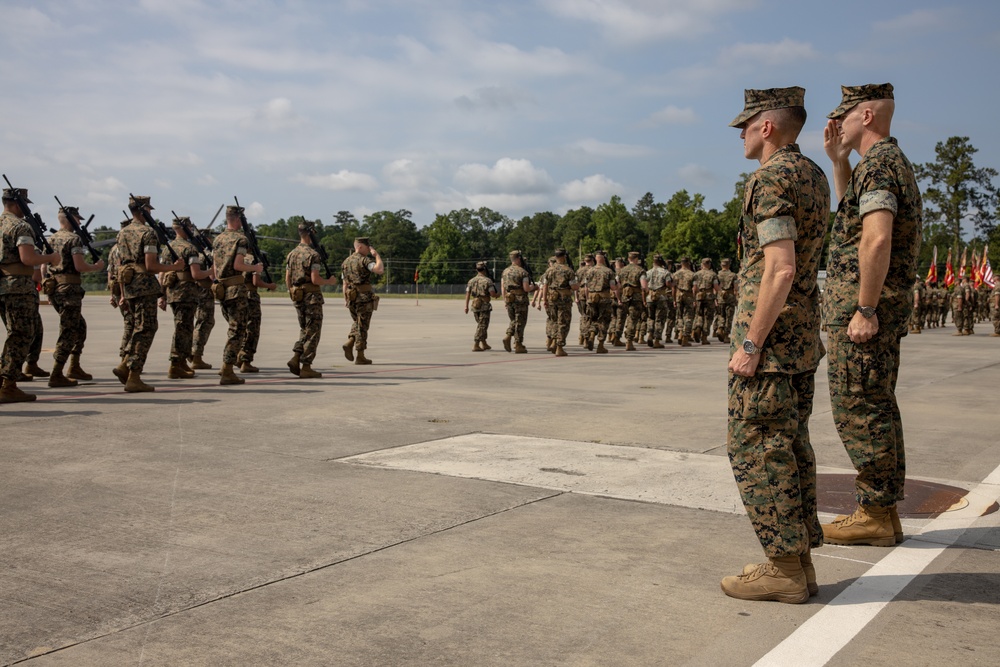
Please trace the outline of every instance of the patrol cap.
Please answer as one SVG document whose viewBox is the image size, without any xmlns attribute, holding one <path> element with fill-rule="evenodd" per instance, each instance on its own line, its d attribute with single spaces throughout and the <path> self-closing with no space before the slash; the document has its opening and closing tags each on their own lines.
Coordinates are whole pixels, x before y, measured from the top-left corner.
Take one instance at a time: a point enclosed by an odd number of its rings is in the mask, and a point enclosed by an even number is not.
<svg viewBox="0 0 1000 667">
<path fill-rule="evenodd" d="M 187 216 L 178 216 L 172 223 L 172 227 L 177 228 L 186 228 L 186 225 L 191 224 L 191 219 Z"/>
<path fill-rule="evenodd" d="M 565 257 L 567 253 L 565 249 L 563 248 L 556 248 L 554 252 L 554 256 L 557 257 Z"/>
<path fill-rule="evenodd" d="M 128 207 L 131 208 L 136 208 L 149 207 L 152 211 L 154 208 L 151 204 L 151 200 L 150 196 L 136 195 L 138 196 L 130 196 Z"/>
<path fill-rule="evenodd" d="M 857 86 L 841 86 L 842 92 L 842 100 L 839 106 L 827 116 L 831 119 L 835 119 L 845 114 L 858 104 L 867 101 L 887 99 L 894 99 L 892 83 L 883 84 L 868 84 Z"/>
<path fill-rule="evenodd" d="M 59 210 L 68 216 L 80 217 L 79 208 L 74 206 L 65 206 Z"/>
<path fill-rule="evenodd" d="M 703 258 L 702 257 L 701 264 L 710 264 L 712 263 L 712 259 L 707 257 Z"/>
<path fill-rule="evenodd" d="M 357 237 L 354 239 L 354 243 L 363 245 L 370 246 L 370 237 Z"/>
<path fill-rule="evenodd" d="M 315 230 L 314 223 L 310 221 L 303 221 L 297 225 L 297 229 L 299 233 L 308 232 L 312 232 Z"/>
<path fill-rule="evenodd" d="M 483 271 L 487 269 L 487 263 L 484 261 L 480 261 L 476 263 L 475 267 L 477 271 Z"/>
<path fill-rule="evenodd" d="M 27 203 L 33 203 L 28 197 L 28 193 L 27 189 L 19 188 L 4 188 L 2 194 L 2 200 L 7 201 L 13 201 L 19 197 L 23 199 Z"/>
<path fill-rule="evenodd" d="M 685 256 L 682 256 L 678 261 L 683 264 L 690 264 L 691 261 L 689 257 Z"/>
<path fill-rule="evenodd" d="M 637 259 L 640 257 L 640 253 L 637 251 L 631 251 L 628 253 L 628 257 L 631 261 L 631 259 Z"/>
<path fill-rule="evenodd" d="M 511 250 L 509 254 L 510 258 L 518 258 L 522 257 L 522 254 L 520 250 Z"/>
<path fill-rule="evenodd" d="M 720 260 L 720 264 L 724 266 L 728 266 L 731 264 L 731 260 L 728 258 L 724 258 Z"/>
<path fill-rule="evenodd" d="M 230 216 L 243 214 L 245 211 L 244 207 L 233 205 L 227 205 L 226 210 L 226 217 Z"/>
<path fill-rule="evenodd" d="M 730 127 L 741 128 L 754 116 L 759 112 L 791 107 L 804 107 L 805 88 L 795 86 L 786 88 L 756 89 L 744 89 L 745 105 L 743 110 L 729 125 Z"/>
<path fill-rule="evenodd" d="M 585 256 L 585 261 L 596 261 L 595 254 L 593 253 L 587 253 Z"/>
</svg>

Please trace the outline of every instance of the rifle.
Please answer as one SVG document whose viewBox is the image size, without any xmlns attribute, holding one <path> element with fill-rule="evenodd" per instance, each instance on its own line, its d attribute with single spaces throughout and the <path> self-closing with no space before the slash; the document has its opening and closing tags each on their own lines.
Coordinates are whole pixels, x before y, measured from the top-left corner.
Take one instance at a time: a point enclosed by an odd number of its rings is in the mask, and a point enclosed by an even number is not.
<svg viewBox="0 0 1000 667">
<path fill-rule="evenodd" d="M 314 230 L 310 227 L 309 231 L 310 245 L 319 255 L 325 271 L 327 280 L 331 277 L 331 271 L 328 264 L 329 260 L 328 254 L 325 248 L 320 243 L 316 235 Z"/>
<path fill-rule="evenodd" d="M 205 268 L 206 270 L 212 266 L 213 261 L 212 246 L 196 227 L 182 222 L 184 229 L 187 234 L 189 239 L 198 251 L 204 255 L 206 263 Z M 179 221 L 180 217 L 172 209 L 171 212 L 174 217 L 175 221 Z"/>
<path fill-rule="evenodd" d="M 140 207 L 140 211 L 144 220 L 147 224 L 154 232 L 160 245 L 165 245 L 169 253 L 175 263 L 179 258 L 170 244 L 170 238 L 165 226 L 161 223 L 155 220 L 149 212 L 144 207 Z M 130 194 L 130 198 L 135 199 L 134 195 Z"/>
<path fill-rule="evenodd" d="M 248 241 L 250 251 L 256 261 L 262 264 L 262 274 L 267 283 L 274 283 L 269 272 L 270 263 L 266 255 L 260 250 L 255 232 L 248 222 L 244 213 L 241 211 L 240 216 L 241 227 Z M 234 200 L 236 204 L 242 211 L 242 207 L 239 205 L 238 198 L 234 196 Z"/>
<path fill-rule="evenodd" d="M 51 254 L 54 252 L 52 248 L 45 237 L 45 229 L 44 224 L 40 216 L 31 212 L 28 206 L 26 199 L 19 194 L 19 189 L 13 187 L 4 173 L 3 179 L 14 194 L 15 199 L 20 207 L 25 219 L 31 227 L 36 247 L 41 250 L 46 254 Z"/>
<path fill-rule="evenodd" d="M 95 241 L 88 228 L 94 217 L 93 213 L 82 226 L 76 219 L 76 217 L 70 214 L 56 195 L 55 199 L 66 217 L 70 223 L 73 231 L 78 237 L 89 252 L 94 262 L 101 260 L 100 254 L 95 249 L 93 245 Z"/>
</svg>

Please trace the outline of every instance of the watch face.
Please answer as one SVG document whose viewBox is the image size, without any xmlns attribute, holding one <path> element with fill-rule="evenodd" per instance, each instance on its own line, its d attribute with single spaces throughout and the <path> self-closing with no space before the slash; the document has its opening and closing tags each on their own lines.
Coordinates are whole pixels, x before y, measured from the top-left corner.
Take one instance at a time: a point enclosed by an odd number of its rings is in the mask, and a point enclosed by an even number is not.
<svg viewBox="0 0 1000 667">
<path fill-rule="evenodd" d="M 756 350 L 756 347 L 753 342 L 749 340 L 745 340 L 743 344 L 743 349 L 746 354 L 751 355 L 755 354 Z"/>
</svg>

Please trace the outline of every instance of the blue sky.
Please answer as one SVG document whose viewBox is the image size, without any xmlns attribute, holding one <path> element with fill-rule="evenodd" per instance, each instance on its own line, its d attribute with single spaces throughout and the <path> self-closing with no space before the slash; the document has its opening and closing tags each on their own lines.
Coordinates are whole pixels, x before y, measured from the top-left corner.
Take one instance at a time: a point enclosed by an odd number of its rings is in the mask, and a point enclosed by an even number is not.
<svg viewBox="0 0 1000 667">
<path fill-rule="evenodd" d="M 742 107 L 744 87 L 805 86 L 809 121 L 799 141 L 804 151 L 826 168 L 821 139 L 825 115 L 840 102 L 840 85 L 891 81 L 897 89 L 894 134 L 913 162 L 932 160 L 935 143 L 953 135 L 970 136 L 980 166 L 1000 167 L 995 66 L 1000 62 L 1000 2 L 785 2 L 766 0 L 549 0 L 485 2 L 442 0 L 220 0 L 144 0 L 132 3 L 79 0 L 3 0 L 4 61 L 0 74 L 7 96 L 0 131 L 1 167 L 15 185 L 26 187 L 46 221 L 55 218 L 54 194 L 104 224 L 117 224 L 129 191 L 151 195 L 161 217 L 173 209 L 205 225 L 219 205 L 238 195 L 253 223 L 299 214 L 329 222 L 336 211 L 411 210 L 419 227 L 453 208 L 488 206 L 514 218 L 541 210 L 563 211 L 620 195 L 629 207 L 648 190 L 663 201 L 680 189 L 705 194 L 707 207 L 720 207 L 731 195 L 738 175 L 757 166 L 743 158 L 737 131 L 726 126 Z"/>
</svg>

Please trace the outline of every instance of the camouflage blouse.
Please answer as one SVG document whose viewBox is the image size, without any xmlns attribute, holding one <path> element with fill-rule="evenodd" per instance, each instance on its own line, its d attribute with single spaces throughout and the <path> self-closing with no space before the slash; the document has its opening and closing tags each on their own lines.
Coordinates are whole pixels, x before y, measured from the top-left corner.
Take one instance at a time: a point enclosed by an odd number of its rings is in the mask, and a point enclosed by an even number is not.
<svg viewBox="0 0 1000 667">
<path fill-rule="evenodd" d="M 682 268 L 673 273 L 673 275 L 675 284 L 679 292 L 692 292 L 694 284 L 694 273 L 690 269 Z"/>
<path fill-rule="evenodd" d="M 3 212 L 0 216 L 0 265 L 9 265 L 13 264 L 22 265 L 18 245 L 34 245 L 34 238 L 30 225 L 22 219 L 8 212 Z M 32 294 L 35 290 L 35 284 L 30 275 L 18 276 L 5 274 L 0 279 L 0 295 L 7 294 Z"/>
<path fill-rule="evenodd" d="M 52 275 L 68 274 L 73 275 L 79 275 L 79 271 L 76 269 L 73 255 L 78 254 L 82 255 L 86 252 L 80 239 L 74 232 L 67 230 L 59 230 L 50 237 L 49 242 L 54 252 L 60 255 L 60 262 L 49 266 L 48 272 Z"/>
<path fill-rule="evenodd" d="M 509 291 L 513 289 L 519 293 L 524 294 L 519 288 L 523 288 L 523 282 L 529 280 L 529 274 L 524 268 L 515 265 L 511 265 L 504 270 L 501 277 L 501 281 L 505 290 Z"/>
<path fill-rule="evenodd" d="M 586 287 L 589 294 L 608 291 L 616 282 L 616 278 L 614 273 L 609 267 L 602 265 L 595 265 L 587 272 L 586 281 Z"/>
<path fill-rule="evenodd" d="M 744 251 L 738 278 L 738 301 L 732 337 L 731 354 L 744 342 L 757 304 L 764 270 L 764 246 L 782 240 L 793 240 L 795 249 L 795 275 L 789 294 L 766 340 L 752 342 L 763 348 L 758 371 L 794 374 L 815 370 L 825 353 L 820 337 L 819 291 L 817 285 L 818 268 L 830 207 L 830 189 L 825 175 L 817 164 L 803 155 L 796 144 L 789 144 L 775 152 L 747 181 L 739 233 Z"/>
<path fill-rule="evenodd" d="M 119 232 L 117 239 L 120 261 L 119 278 L 123 269 L 129 266 L 139 266 L 142 271 L 145 266 L 145 254 L 150 253 L 159 256 L 159 246 L 155 232 L 143 222 L 133 221 Z M 162 292 L 161 284 L 157 281 L 155 274 L 137 271 L 129 284 L 122 284 L 123 298 L 130 299 L 148 296 L 160 296 Z"/>
<path fill-rule="evenodd" d="M 557 263 L 547 269 L 544 275 L 544 279 L 549 289 L 562 290 L 571 289 L 571 286 L 577 284 L 576 273 L 569 265 Z"/>
<path fill-rule="evenodd" d="M 163 284 L 171 286 L 165 288 L 168 303 L 196 302 L 202 290 L 193 280 L 190 271 L 190 266 L 194 264 L 203 264 L 203 258 L 195 246 L 188 240 L 178 237 L 169 243 L 179 258 L 184 259 L 186 269 L 182 272 L 167 272 L 162 274 Z M 168 252 L 164 252 L 161 257 L 161 263 L 168 264 L 174 263 Z M 168 276 L 178 275 L 176 282 Z"/>
<path fill-rule="evenodd" d="M 912 309 L 911 289 L 916 269 L 916 261 L 922 238 L 922 202 L 912 165 L 899 148 L 895 138 L 889 137 L 873 144 L 854 169 L 838 208 L 831 235 L 824 299 L 827 306 L 827 321 L 830 326 L 846 326 L 854 315 L 858 301 L 860 278 L 858 253 L 861 237 L 863 215 L 878 210 L 890 210 L 894 215 L 889 267 L 877 308 L 880 325 L 904 330 Z"/>
</svg>

